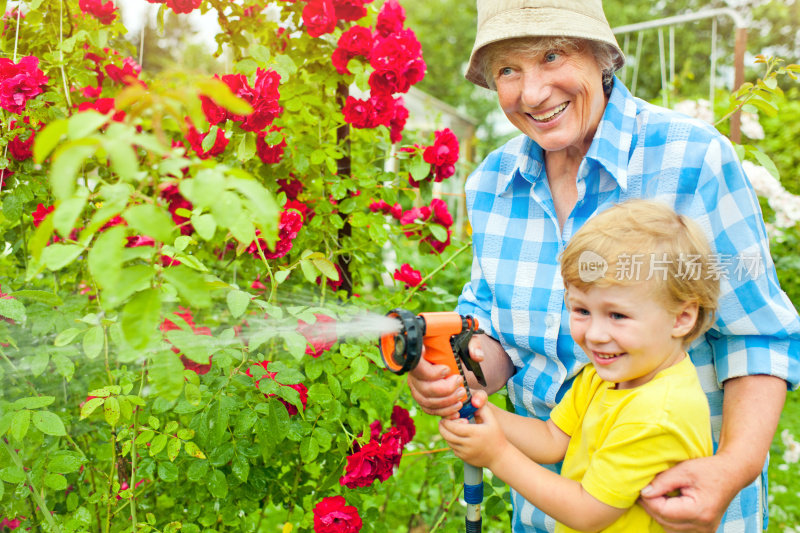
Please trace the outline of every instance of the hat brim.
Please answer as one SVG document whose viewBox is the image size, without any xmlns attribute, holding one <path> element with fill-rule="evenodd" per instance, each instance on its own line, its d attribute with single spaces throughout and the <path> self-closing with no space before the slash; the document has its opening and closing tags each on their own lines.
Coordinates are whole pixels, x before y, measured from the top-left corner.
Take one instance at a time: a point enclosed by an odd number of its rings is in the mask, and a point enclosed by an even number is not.
<svg viewBox="0 0 800 533">
<path fill-rule="evenodd" d="M 618 70 L 624 63 L 624 56 L 608 23 L 586 15 L 556 8 L 540 7 L 527 7 L 514 9 L 499 13 L 488 20 L 478 29 L 476 39 L 470 56 L 468 68 L 465 77 L 474 84 L 488 88 L 479 60 L 486 47 L 494 43 L 510 39 L 529 37 L 565 37 L 598 41 L 610 45 L 618 51 L 619 56 L 614 66 Z"/>
</svg>

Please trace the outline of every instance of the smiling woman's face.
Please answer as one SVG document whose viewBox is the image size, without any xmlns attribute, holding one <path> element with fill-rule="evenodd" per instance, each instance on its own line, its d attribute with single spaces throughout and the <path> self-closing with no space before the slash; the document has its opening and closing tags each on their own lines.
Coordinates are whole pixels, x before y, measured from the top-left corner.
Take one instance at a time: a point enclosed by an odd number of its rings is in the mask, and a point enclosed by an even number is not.
<svg viewBox="0 0 800 533">
<path fill-rule="evenodd" d="M 498 94 L 499 104 L 508 118 L 518 129 L 536 142 L 546 151 L 550 152 L 578 150 L 581 157 L 586 154 L 601 119 L 607 102 L 602 85 L 602 72 L 591 50 L 585 46 L 576 50 L 561 50 L 555 49 L 532 53 L 524 50 L 511 51 L 493 59 L 490 64 L 491 74 Z"/>
</svg>

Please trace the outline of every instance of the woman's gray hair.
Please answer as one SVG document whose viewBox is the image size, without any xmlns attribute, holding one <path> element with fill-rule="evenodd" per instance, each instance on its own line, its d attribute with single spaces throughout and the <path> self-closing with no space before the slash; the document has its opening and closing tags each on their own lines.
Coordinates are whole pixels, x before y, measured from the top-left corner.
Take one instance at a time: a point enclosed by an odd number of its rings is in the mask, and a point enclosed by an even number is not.
<svg viewBox="0 0 800 533">
<path fill-rule="evenodd" d="M 499 41 L 486 46 L 478 58 L 486 83 L 493 90 L 497 90 L 494 81 L 493 66 L 497 59 L 512 53 L 523 53 L 533 55 L 544 53 L 551 50 L 563 50 L 567 52 L 576 52 L 585 47 L 590 49 L 602 73 L 602 83 L 605 95 L 610 95 L 613 85 L 613 79 L 615 71 L 615 64 L 622 64 L 619 60 L 619 52 L 611 45 L 598 41 L 567 37 L 525 37 Z"/>
</svg>

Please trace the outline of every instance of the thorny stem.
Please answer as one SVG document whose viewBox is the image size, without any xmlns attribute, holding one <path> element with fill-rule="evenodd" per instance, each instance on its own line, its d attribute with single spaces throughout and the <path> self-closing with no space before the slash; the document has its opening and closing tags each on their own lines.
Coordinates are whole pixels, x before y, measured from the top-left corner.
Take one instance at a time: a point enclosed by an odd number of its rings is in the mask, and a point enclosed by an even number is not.
<svg viewBox="0 0 800 533">
<path fill-rule="evenodd" d="M 454 492 L 453 496 L 448 504 L 444 506 L 440 515 L 433 527 L 430 529 L 429 533 L 435 533 L 438 529 L 448 512 L 448 511 L 458 498 L 461 492 L 461 486 L 458 486 L 458 489 Z"/>
<path fill-rule="evenodd" d="M 134 423 L 133 434 L 131 440 L 131 476 L 129 486 L 131 493 L 131 497 L 129 501 L 131 509 L 132 531 L 136 532 L 138 528 L 138 524 L 136 512 L 136 494 L 135 490 L 136 484 L 136 471 L 137 465 L 136 461 L 137 453 L 136 439 L 138 432 L 138 419 L 139 409 L 137 405 L 134 415 L 133 425 Z M 140 396 L 143 389 L 144 379 L 146 372 L 146 359 L 142 363 L 142 368 L 140 382 L 140 386 L 138 395 Z"/>
<path fill-rule="evenodd" d="M 418 285 L 412 288 L 408 293 L 405 298 L 399 306 L 402 307 L 406 305 L 415 295 L 419 290 L 427 281 L 454 261 L 455 258 L 463 252 L 471 247 L 473 243 L 468 242 L 456 251 L 446 260 L 440 265 L 425 276 Z"/>
<path fill-rule="evenodd" d="M 66 75 L 64 68 L 63 43 L 63 0 L 60 0 L 59 5 L 60 8 L 59 13 L 59 38 L 60 70 L 61 71 L 67 105 L 68 109 L 72 109 L 72 106 Z"/>
<path fill-rule="evenodd" d="M 38 493 L 28 472 L 24 468 L 22 461 L 12 446 L 10 446 L 6 439 L 2 439 L 3 446 L 17 468 L 23 471 L 27 482 L 27 487 L 31 495 L 51 530 L 60 533 L 61 529 L 59 525 L 54 520 L 50 512 L 42 495 Z"/>
</svg>

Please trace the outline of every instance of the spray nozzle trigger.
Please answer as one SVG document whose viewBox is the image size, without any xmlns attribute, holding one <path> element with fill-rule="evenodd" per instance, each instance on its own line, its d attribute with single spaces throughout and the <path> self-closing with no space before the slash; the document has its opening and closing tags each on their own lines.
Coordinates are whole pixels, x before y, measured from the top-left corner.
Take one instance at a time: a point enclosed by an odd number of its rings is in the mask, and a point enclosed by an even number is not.
<svg viewBox="0 0 800 533">
<path fill-rule="evenodd" d="M 486 386 L 486 380 L 479 363 L 470 357 L 468 348 L 470 340 L 474 334 L 483 334 L 483 330 L 479 328 L 475 328 L 473 320 L 467 320 L 469 326 L 463 329 L 461 333 L 452 337 L 451 342 L 452 348 L 454 353 L 458 358 L 475 376 L 480 385 Z M 466 318 L 471 319 L 471 317 Z"/>
</svg>

